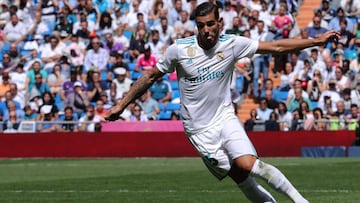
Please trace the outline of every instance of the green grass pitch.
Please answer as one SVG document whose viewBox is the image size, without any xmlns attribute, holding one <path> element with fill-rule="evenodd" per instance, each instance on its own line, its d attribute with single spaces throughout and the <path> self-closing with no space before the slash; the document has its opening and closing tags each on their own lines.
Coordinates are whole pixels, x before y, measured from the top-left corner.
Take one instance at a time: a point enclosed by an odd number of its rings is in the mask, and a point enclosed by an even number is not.
<svg viewBox="0 0 360 203">
<path fill-rule="evenodd" d="M 121 158 L 117 159 L 0 159 L 0 202 L 24 202 L 28 203 L 49 202 L 87 202 L 105 203 L 109 202 L 130 203 L 151 203 L 155 202 L 168 203 L 202 203 L 206 202 L 210 203 L 247 202 L 243 194 L 229 178 L 219 182 L 209 173 L 199 158 Z M 310 202 L 343 203 L 360 202 L 360 159 L 352 158 L 266 158 L 262 160 L 273 164 L 281 170 Z M 258 181 L 269 190 L 279 202 L 290 202 L 287 198 L 271 189 L 261 181 Z"/>
</svg>

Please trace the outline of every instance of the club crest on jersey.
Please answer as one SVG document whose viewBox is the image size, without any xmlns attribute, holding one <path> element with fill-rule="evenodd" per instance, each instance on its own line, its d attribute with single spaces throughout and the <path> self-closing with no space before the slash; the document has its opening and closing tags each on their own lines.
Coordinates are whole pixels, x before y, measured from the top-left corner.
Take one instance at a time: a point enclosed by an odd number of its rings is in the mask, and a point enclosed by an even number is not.
<svg viewBox="0 0 360 203">
<path fill-rule="evenodd" d="M 216 55 L 218 60 L 220 61 L 224 59 L 224 53 L 220 51 L 221 52 L 217 52 Z"/>
<path fill-rule="evenodd" d="M 196 54 L 196 49 L 193 47 L 188 47 L 187 50 L 187 55 L 190 57 L 194 57 Z"/>
</svg>

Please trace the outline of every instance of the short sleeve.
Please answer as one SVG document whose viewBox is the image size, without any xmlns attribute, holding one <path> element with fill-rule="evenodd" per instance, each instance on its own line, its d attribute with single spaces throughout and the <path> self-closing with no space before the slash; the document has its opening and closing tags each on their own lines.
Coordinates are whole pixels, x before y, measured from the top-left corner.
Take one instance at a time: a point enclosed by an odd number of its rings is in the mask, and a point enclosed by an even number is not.
<svg viewBox="0 0 360 203">
<path fill-rule="evenodd" d="M 174 70 L 178 62 L 177 56 L 178 50 L 176 44 L 172 44 L 166 51 L 166 53 L 158 59 L 156 66 L 161 72 L 166 73 L 170 73 L 174 72 Z"/>
<path fill-rule="evenodd" d="M 235 58 L 240 59 L 246 57 L 251 58 L 256 52 L 258 48 L 259 44 L 259 42 L 245 37 L 235 37 L 234 44 L 234 52 Z"/>
</svg>

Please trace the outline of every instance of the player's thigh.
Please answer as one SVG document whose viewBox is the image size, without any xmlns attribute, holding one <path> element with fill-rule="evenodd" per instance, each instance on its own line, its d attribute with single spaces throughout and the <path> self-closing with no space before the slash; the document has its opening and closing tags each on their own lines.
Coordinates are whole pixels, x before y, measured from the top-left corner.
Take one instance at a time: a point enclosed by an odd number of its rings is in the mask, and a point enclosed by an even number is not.
<svg viewBox="0 0 360 203">
<path fill-rule="evenodd" d="M 255 149 L 252 143 L 248 137 L 243 127 L 238 119 L 233 119 L 226 122 L 225 122 L 221 132 L 221 136 L 223 141 L 223 146 L 227 153 L 229 157 L 233 160 L 237 159 L 237 158 L 242 156 L 249 155 L 257 157 L 257 154 Z"/>
</svg>

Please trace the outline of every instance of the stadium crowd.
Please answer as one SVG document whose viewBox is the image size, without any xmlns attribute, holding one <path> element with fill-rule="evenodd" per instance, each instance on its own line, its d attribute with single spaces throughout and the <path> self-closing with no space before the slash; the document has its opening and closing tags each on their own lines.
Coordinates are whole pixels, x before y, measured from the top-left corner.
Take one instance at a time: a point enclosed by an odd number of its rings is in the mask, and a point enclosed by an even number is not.
<svg viewBox="0 0 360 203">
<path fill-rule="evenodd" d="M 0 118 L 3 132 L 16 132 L 23 121 L 36 121 L 36 132 L 53 132 L 100 131 L 103 118 L 109 108 L 118 102 L 127 92 L 134 81 L 148 70 L 153 68 L 166 50 L 176 39 L 190 36 L 197 32 L 193 12 L 196 6 L 205 0 L 62 0 L 0 0 L 0 100 Z M 234 105 L 240 107 L 244 97 L 252 96 L 259 107 L 251 111 L 251 118 L 244 122 L 246 130 L 252 130 L 261 122 L 266 130 L 337 130 L 342 129 L 355 130 L 359 116 L 360 98 L 360 29 L 358 25 L 360 18 L 360 1 L 324 1 L 315 9 L 313 19 L 306 28 L 299 28 L 295 18 L 302 2 L 298 0 L 224 0 L 213 2 L 219 6 L 220 14 L 223 19 L 223 33 L 248 37 L 255 40 L 264 41 L 286 38 L 313 38 L 329 29 L 339 30 L 342 36 L 338 41 L 334 40 L 324 47 L 314 47 L 287 55 L 258 55 L 238 61 L 235 68 L 232 89 Z M 181 120 L 177 76 L 174 72 L 155 82 L 149 90 L 123 112 L 120 118 L 124 121 Z M 273 75 L 281 80 L 280 87 L 274 87 L 273 80 L 268 77 L 269 71 L 273 71 Z M 271 60 L 275 61 L 273 69 L 269 69 Z"/>
</svg>

